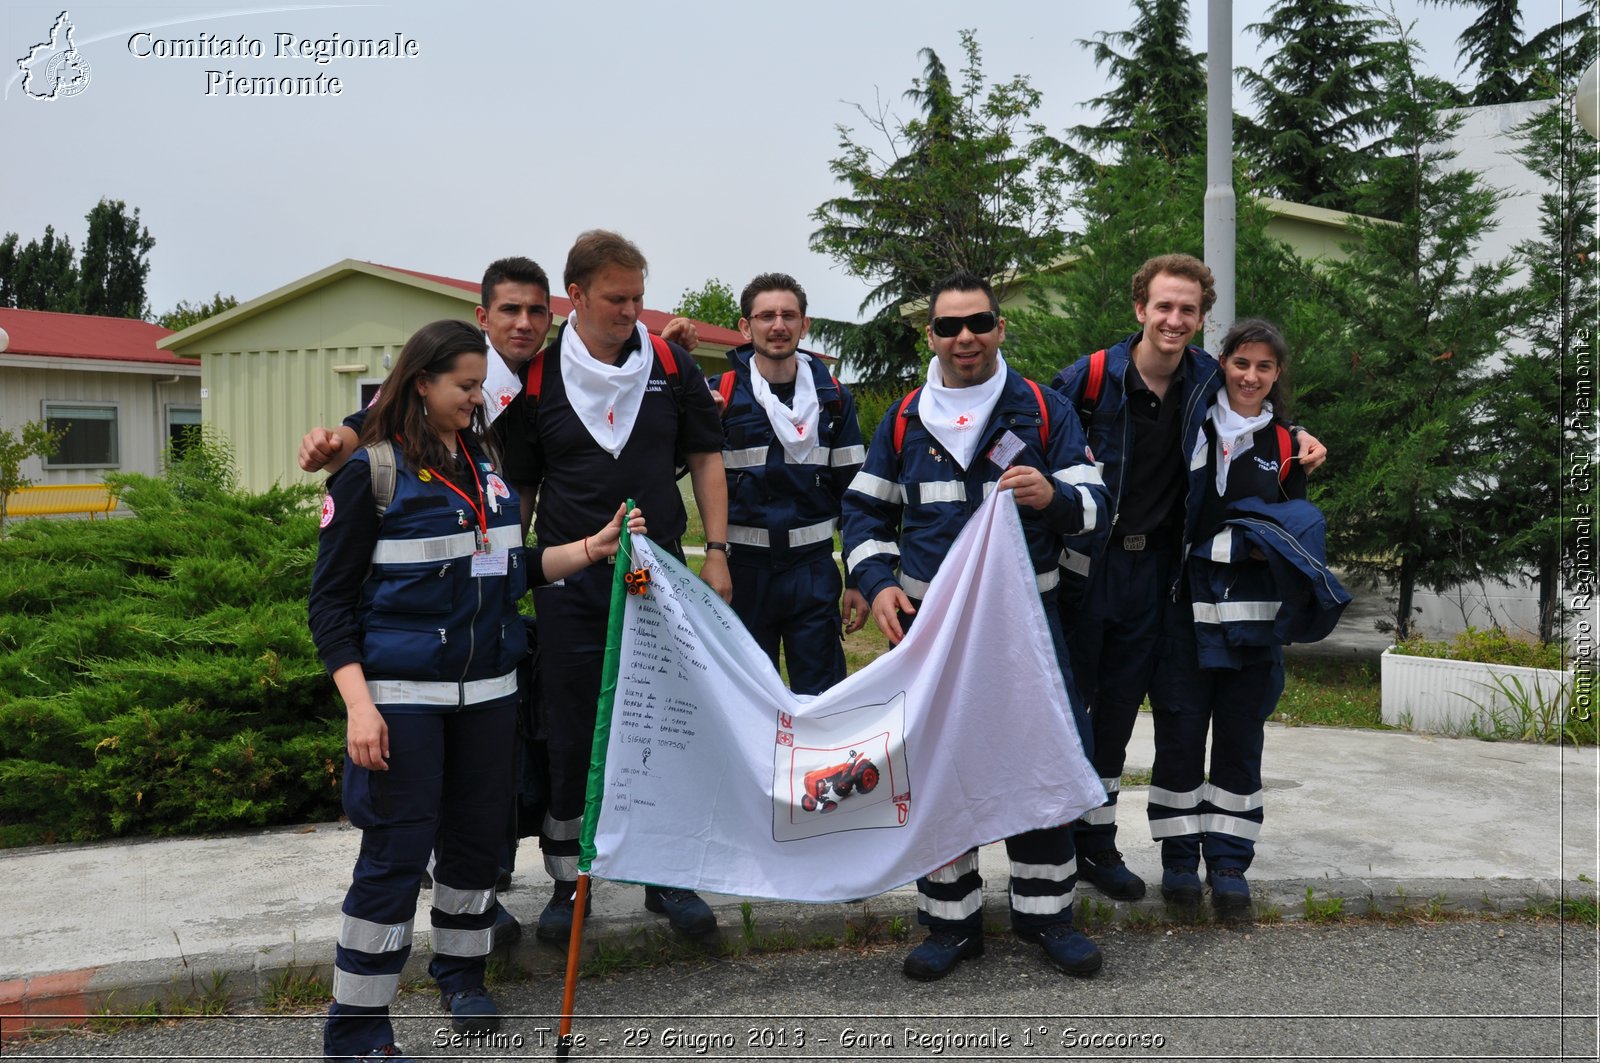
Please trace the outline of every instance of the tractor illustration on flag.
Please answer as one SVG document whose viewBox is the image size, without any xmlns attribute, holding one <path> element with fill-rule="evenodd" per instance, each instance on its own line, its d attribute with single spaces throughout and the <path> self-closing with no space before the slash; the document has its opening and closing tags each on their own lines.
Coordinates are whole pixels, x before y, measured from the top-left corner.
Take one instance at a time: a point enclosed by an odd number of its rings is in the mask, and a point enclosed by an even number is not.
<svg viewBox="0 0 1600 1063">
<path fill-rule="evenodd" d="M 825 813 L 833 809 L 853 792 L 868 794 L 878 785 L 880 774 L 878 767 L 869 759 L 853 748 L 844 762 L 809 771 L 803 777 L 804 792 L 801 798 L 801 806 L 806 812 L 817 811 Z"/>
</svg>

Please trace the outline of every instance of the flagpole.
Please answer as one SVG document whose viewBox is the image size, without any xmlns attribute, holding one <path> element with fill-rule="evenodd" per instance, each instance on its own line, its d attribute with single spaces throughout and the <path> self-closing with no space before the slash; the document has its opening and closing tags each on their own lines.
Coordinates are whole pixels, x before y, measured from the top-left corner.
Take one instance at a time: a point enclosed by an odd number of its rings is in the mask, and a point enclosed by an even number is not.
<svg viewBox="0 0 1600 1063">
<path fill-rule="evenodd" d="M 634 501 L 630 498 L 626 504 L 614 566 L 613 582 L 608 621 L 607 636 L 588 776 L 584 817 L 579 839 L 579 873 L 569 944 L 556 1058 L 563 1061 L 569 1058 L 577 979 L 590 878 L 588 871 L 595 855 L 594 839 L 604 786 L 604 774 L 609 738 L 613 703 L 620 664 L 622 627 L 625 619 L 627 591 L 626 577 L 632 560 L 631 541 L 627 518 L 634 508 Z"/>
</svg>

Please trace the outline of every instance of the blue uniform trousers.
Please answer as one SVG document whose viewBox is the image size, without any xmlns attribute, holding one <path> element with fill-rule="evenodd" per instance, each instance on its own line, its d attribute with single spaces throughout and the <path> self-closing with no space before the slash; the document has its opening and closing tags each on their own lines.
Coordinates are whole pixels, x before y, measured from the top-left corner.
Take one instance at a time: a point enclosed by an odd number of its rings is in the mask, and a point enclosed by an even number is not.
<svg viewBox="0 0 1600 1063">
<path fill-rule="evenodd" d="M 760 647 L 778 668 L 780 643 L 787 668 L 790 689 L 797 694 L 818 694 L 845 678 L 846 664 L 841 639 L 839 606 L 843 588 L 842 577 L 831 552 L 822 553 L 808 563 L 778 570 L 762 565 L 740 564 L 736 554 L 729 564 L 733 590 L 732 606 Z"/>
<path fill-rule="evenodd" d="M 1263 820 L 1262 763 L 1265 720 L 1272 714 L 1285 685 L 1281 648 L 1274 648 L 1272 658 L 1237 670 L 1199 668 L 1188 596 L 1169 605 L 1170 651 L 1159 661 L 1151 691 L 1156 750 L 1148 808 L 1152 836 L 1161 844 L 1163 867 L 1196 867 L 1202 855 L 1209 868 L 1249 869 Z M 1210 771 L 1206 772 L 1207 730 L 1210 734 Z"/>
<path fill-rule="evenodd" d="M 496 878 L 507 810 L 512 800 L 512 746 L 516 723 L 517 700 L 513 696 L 485 706 L 439 712 L 385 712 L 389 733 L 389 770 L 375 773 L 346 760 L 342 802 L 352 824 L 362 829 L 361 849 L 345 901 L 335 960 L 334 997 L 324 1035 L 325 1054 L 332 1056 L 359 1055 L 394 1040 L 387 1011 L 409 952 L 421 876 L 435 851 L 430 973 L 445 994 L 481 986 L 492 939 Z"/>
<path fill-rule="evenodd" d="M 1093 736 L 1092 762 L 1108 793 L 1106 804 L 1085 814 L 1076 827 L 1077 849 L 1091 854 L 1116 847 L 1116 810 L 1127 747 L 1155 668 L 1162 635 L 1163 606 L 1168 600 L 1175 558 L 1166 546 L 1131 552 L 1111 544 L 1095 562 L 1089 589 L 1080 602 L 1069 645 L 1071 666 L 1087 708 Z"/>
</svg>

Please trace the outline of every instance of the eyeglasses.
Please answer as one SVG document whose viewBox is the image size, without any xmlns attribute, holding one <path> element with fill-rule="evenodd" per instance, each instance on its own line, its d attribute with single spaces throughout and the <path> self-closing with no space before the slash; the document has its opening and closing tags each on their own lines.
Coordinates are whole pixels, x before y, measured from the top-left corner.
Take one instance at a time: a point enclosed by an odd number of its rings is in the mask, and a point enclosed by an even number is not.
<svg viewBox="0 0 1600 1063">
<path fill-rule="evenodd" d="M 998 316 L 991 310 L 961 317 L 935 317 L 931 323 L 931 329 L 936 336 L 943 338 L 956 338 L 964 328 L 976 335 L 986 334 L 994 330 L 998 323 Z"/>
<path fill-rule="evenodd" d="M 802 314 L 792 311 L 781 312 L 767 311 L 751 315 L 751 320 L 764 326 L 769 327 L 780 320 L 784 325 L 792 327 L 798 324 L 802 319 Z"/>
</svg>

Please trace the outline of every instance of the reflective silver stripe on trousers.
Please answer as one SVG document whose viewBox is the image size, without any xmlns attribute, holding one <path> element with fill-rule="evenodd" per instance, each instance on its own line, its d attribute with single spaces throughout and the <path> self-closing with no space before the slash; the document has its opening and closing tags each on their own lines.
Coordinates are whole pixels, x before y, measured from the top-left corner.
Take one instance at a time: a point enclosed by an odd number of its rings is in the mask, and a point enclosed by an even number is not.
<svg viewBox="0 0 1600 1063">
<path fill-rule="evenodd" d="M 933 481 L 931 482 L 920 482 L 910 486 L 915 487 L 919 504 L 965 502 L 967 498 L 965 484 L 960 481 Z"/>
<path fill-rule="evenodd" d="M 884 541 L 869 540 L 860 544 L 850 553 L 846 563 L 849 570 L 853 570 L 865 560 L 875 556 L 884 555 L 897 557 L 901 554 L 897 543 Z"/>
<path fill-rule="evenodd" d="M 1104 789 L 1108 796 L 1120 793 L 1121 785 L 1120 777 L 1113 778 L 1101 778 L 1100 781 Z"/>
<path fill-rule="evenodd" d="M 1113 804 L 1106 804 L 1086 812 L 1081 817 L 1084 823 L 1094 826 L 1101 826 L 1115 823 L 1117 806 Z"/>
<path fill-rule="evenodd" d="M 1097 466 L 1085 464 L 1070 466 L 1066 468 L 1054 470 L 1051 475 L 1055 479 L 1063 484 L 1070 485 L 1103 485 L 1103 479 Z"/>
<path fill-rule="evenodd" d="M 344 913 L 337 938 L 338 944 L 345 948 L 369 954 L 376 954 L 399 951 L 411 945 L 413 934 L 413 920 L 391 925 L 367 921 Z"/>
<path fill-rule="evenodd" d="M 1165 838 L 1198 834 L 1203 832 L 1202 817 L 1197 815 L 1184 815 L 1184 816 L 1150 819 L 1151 838 L 1158 840 Z"/>
<path fill-rule="evenodd" d="M 1013 890 L 1010 894 L 1010 903 L 1012 910 L 1020 914 L 1037 915 L 1054 915 L 1070 909 L 1074 902 L 1075 889 L 1060 895 L 1020 895 Z"/>
<path fill-rule="evenodd" d="M 832 539 L 836 522 L 830 519 L 812 525 L 791 529 L 787 533 L 787 544 L 790 549 Z M 757 547 L 770 547 L 770 539 L 768 529 L 730 524 L 727 529 L 728 542 Z"/>
<path fill-rule="evenodd" d="M 862 471 L 851 480 L 849 489 L 884 501 L 905 504 L 905 491 L 902 485 Z"/>
<path fill-rule="evenodd" d="M 1254 821 L 1226 815 L 1214 814 L 1201 815 L 1201 830 L 1210 833 L 1226 834 L 1253 841 L 1258 840 L 1263 825 Z"/>
<path fill-rule="evenodd" d="M 334 972 L 333 989 L 334 1000 L 340 1004 L 365 1007 L 382 1007 L 391 1004 L 397 995 L 399 973 L 379 975 L 361 975 L 352 973 L 336 967 Z"/>
<path fill-rule="evenodd" d="M 833 448 L 830 458 L 830 464 L 835 467 L 861 464 L 865 459 L 865 445 L 858 444 L 846 447 Z"/>
<path fill-rule="evenodd" d="M 443 884 L 436 879 L 432 892 L 432 907 L 450 915 L 481 914 L 489 910 L 495 903 L 496 893 L 493 887 L 477 890 L 461 890 Z"/>
<path fill-rule="evenodd" d="M 739 469 L 764 466 L 766 462 L 767 448 L 763 447 L 754 447 L 735 450 L 723 450 L 722 455 L 725 468 L 732 469 Z"/>
<path fill-rule="evenodd" d="M 983 899 L 981 889 L 972 891 L 959 901 L 945 901 L 931 898 L 922 893 L 918 894 L 918 907 L 932 917 L 953 922 L 965 919 L 981 910 Z"/>
<path fill-rule="evenodd" d="M 375 545 L 372 559 L 374 564 L 422 563 L 470 557 L 476 551 L 476 539 L 474 533 L 466 532 L 445 536 L 420 539 L 380 539 Z M 488 538 L 491 550 L 500 551 L 523 545 L 520 525 L 491 527 Z"/>
<path fill-rule="evenodd" d="M 1263 791 L 1259 790 L 1249 795 L 1240 795 L 1220 788 L 1207 782 L 1205 799 L 1218 808 L 1228 812 L 1248 812 L 1264 807 Z"/>
<path fill-rule="evenodd" d="M 489 955 L 492 951 L 494 931 L 492 927 L 479 930 L 474 930 L 434 927 L 431 932 L 431 949 L 434 954 L 469 957 Z"/>
<path fill-rule="evenodd" d="M 577 855 L 554 855 L 546 853 L 543 858 L 547 873 L 555 880 L 569 882 L 574 882 L 579 878 L 578 859 Z"/>
<path fill-rule="evenodd" d="M 513 671 L 499 677 L 470 681 L 464 684 L 399 680 L 368 681 L 367 686 L 369 694 L 376 705 L 395 704 L 413 704 L 437 706 L 473 705 L 498 699 L 515 693 L 517 689 L 517 673 Z"/>
<path fill-rule="evenodd" d="M 582 817 L 564 820 L 556 820 L 546 813 L 542 824 L 541 833 L 547 839 L 555 841 L 568 841 L 578 839 L 580 835 L 583 821 Z"/>
<path fill-rule="evenodd" d="M 1041 594 L 1058 586 L 1060 579 L 1059 568 L 1053 567 L 1043 573 L 1036 573 L 1036 584 Z"/>
<path fill-rule="evenodd" d="M 1158 805 L 1170 808 L 1194 808 L 1205 798 L 1207 784 L 1203 784 L 1188 792 L 1176 792 L 1152 785 L 1148 792 L 1148 805 Z"/>
<path fill-rule="evenodd" d="M 1193 602 L 1193 615 L 1196 623 L 1216 624 L 1249 621 L 1271 621 L 1275 619 L 1282 605 L 1281 601 L 1227 601 L 1218 603 Z"/>
<path fill-rule="evenodd" d="M 932 871 L 925 877 L 931 882 L 943 884 L 953 884 L 963 875 L 976 870 L 978 866 L 978 854 L 976 850 L 972 850 L 956 860 Z"/>
<path fill-rule="evenodd" d="M 1063 550 L 1059 559 L 1059 565 L 1080 576 L 1087 577 L 1090 571 L 1090 556 L 1068 548 Z"/>
<path fill-rule="evenodd" d="M 1024 878 L 1062 882 L 1078 874 L 1076 859 L 1064 864 L 1037 864 L 1010 862 L 1010 874 L 1012 878 Z"/>
<path fill-rule="evenodd" d="M 1095 530 L 1098 525 L 1098 507 L 1089 491 L 1084 486 L 1076 486 L 1076 490 L 1080 498 L 1081 504 L 1083 526 L 1082 530 L 1086 532 Z"/>
</svg>

